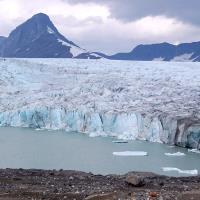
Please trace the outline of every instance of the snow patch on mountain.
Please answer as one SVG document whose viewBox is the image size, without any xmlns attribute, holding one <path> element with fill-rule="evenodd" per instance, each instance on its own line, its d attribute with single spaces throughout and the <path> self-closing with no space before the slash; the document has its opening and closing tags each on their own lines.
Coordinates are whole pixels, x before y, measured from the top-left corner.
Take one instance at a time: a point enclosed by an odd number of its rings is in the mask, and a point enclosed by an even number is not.
<svg viewBox="0 0 200 200">
<path fill-rule="evenodd" d="M 153 61 L 163 61 L 165 59 L 161 57 L 158 58 L 154 58 Z"/>
<path fill-rule="evenodd" d="M 55 34 L 55 33 L 48 25 L 47 27 L 47 32 L 50 34 Z"/>
<path fill-rule="evenodd" d="M 90 54 L 90 55 L 102 58 L 103 57 L 98 54 L 93 52 L 91 53 Z"/>
<path fill-rule="evenodd" d="M 183 54 L 175 57 L 170 61 L 182 62 L 186 62 L 191 61 L 191 56 L 192 58 L 193 53 L 185 53 L 187 54 Z"/>
<path fill-rule="evenodd" d="M 87 53 L 87 51 L 85 50 L 70 44 L 60 39 L 58 39 L 56 40 L 64 46 L 70 47 L 70 52 L 72 53 L 73 57 L 75 57 L 81 54 L 82 53 Z"/>
</svg>

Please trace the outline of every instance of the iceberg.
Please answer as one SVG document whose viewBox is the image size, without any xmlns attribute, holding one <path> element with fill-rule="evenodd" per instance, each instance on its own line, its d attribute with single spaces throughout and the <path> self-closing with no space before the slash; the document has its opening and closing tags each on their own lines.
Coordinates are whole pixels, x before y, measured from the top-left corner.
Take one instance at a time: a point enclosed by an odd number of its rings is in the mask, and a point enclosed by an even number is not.
<svg viewBox="0 0 200 200">
<path fill-rule="evenodd" d="M 188 152 L 191 152 L 200 154 L 200 150 L 196 149 L 188 149 Z"/>
<path fill-rule="evenodd" d="M 146 156 L 149 154 L 147 152 L 139 151 L 125 151 L 121 152 L 113 152 L 113 155 L 118 156 Z"/>
<path fill-rule="evenodd" d="M 127 143 L 129 142 L 125 140 L 115 140 L 111 142 L 119 144 Z"/>
<path fill-rule="evenodd" d="M 191 170 L 182 170 L 177 168 L 171 167 L 163 167 L 163 169 L 162 167 L 163 171 L 167 172 L 168 171 L 177 171 L 179 173 L 183 174 L 198 175 L 198 170 L 197 169 Z"/>
<path fill-rule="evenodd" d="M 175 152 L 177 153 L 165 153 L 166 156 L 185 156 L 185 153 L 179 152 Z"/>
</svg>

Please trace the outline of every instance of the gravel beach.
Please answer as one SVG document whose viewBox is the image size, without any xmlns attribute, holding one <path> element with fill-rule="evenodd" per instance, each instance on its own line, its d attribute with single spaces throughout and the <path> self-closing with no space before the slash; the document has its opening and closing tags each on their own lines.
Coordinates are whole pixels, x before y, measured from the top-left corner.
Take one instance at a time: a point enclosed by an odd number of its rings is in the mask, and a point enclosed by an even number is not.
<svg viewBox="0 0 200 200">
<path fill-rule="evenodd" d="M 174 177 L 160 176 L 155 174 L 149 173 L 130 172 L 130 173 L 123 175 L 108 175 L 104 176 L 100 175 L 94 175 L 91 173 L 87 173 L 75 171 L 55 170 L 38 170 L 32 169 L 28 170 L 20 169 L 0 169 L 0 200 L 17 200 L 32 199 L 37 200 L 42 199 L 57 200 L 61 199 L 76 200 L 83 200 L 81 199 L 90 200 L 144 200 L 148 199 L 161 200 L 172 200 L 176 199 L 187 200 L 191 199 L 196 200 L 200 200 L 200 176 L 190 177 L 184 177 L 178 178 Z"/>
</svg>

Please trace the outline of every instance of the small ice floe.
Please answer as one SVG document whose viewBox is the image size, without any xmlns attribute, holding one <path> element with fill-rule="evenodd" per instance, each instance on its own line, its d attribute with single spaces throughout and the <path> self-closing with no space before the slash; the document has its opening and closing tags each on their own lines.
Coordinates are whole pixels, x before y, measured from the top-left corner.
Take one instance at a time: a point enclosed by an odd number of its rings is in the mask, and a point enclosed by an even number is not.
<svg viewBox="0 0 200 200">
<path fill-rule="evenodd" d="M 108 135 L 106 133 L 99 131 L 95 131 L 97 132 L 90 132 L 88 133 L 89 137 L 93 137 L 91 138 L 96 137 L 102 136 L 100 137 L 105 137 Z"/>
<path fill-rule="evenodd" d="M 34 129 L 37 131 L 42 131 L 44 129 L 39 128 Z"/>
<path fill-rule="evenodd" d="M 125 151 L 121 152 L 113 152 L 113 155 L 120 156 L 146 156 L 149 154 L 147 152 L 139 151 Z"/>
<path fill-rule="evenodd" d="M 177 168 L 169 167 L 163 167 L 162 170 L 166 172 L 171 171 L 176 171 L 181 174 L 187 174 L 194 175 L 198 175 L 198 170 L 197 169 L 191 170 L 182 170 Z"/>
<path fill-rule="evenodd" d="M 170 148 L 174 148 L 176 146 L 169 145 L 166 147 Z"/>
<path fill-rule="evenodd" d="M 196 149 L 188 149 L 188 152 L 199 153 L 200 155 L 200 150 Z"/>
<path fill-rule="evenodd" d="M 175 152 L 177 153 L 165 153 L 166 156 L 185 156 L 185 153 L 179 152 Z"/>
<path fill-rule="evenodd" d="M 115 141 L 111 141 L 114 143 L 120 143 L 118 144 L 123 143 L 128 143 L 128 141 L 124 140 L 117 140 Z"/>
</svg>

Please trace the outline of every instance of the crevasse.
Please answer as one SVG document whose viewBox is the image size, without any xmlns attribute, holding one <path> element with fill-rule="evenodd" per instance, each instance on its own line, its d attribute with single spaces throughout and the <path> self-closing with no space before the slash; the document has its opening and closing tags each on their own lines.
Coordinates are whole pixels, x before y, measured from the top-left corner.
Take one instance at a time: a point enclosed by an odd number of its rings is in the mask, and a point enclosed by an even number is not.
<svg viewBox="0 0 200 200">
<path fill-rule="evenodd" d="M 73 131 L 89 134 L 92 136 L 114 136 L 120 139 L 131 139 L 144 140 L 152 142 L 157 142 L 192 148 L 200 148 L 200 125 L 195 121 L 187 119 L 175 119 L 166 116 L 152 117 L 138 113 L 118 113 L 104 112 L 100 113 L 96 112 L 88 112 L 79 110 L 69 111 L 64 108 L 34 107 L 36 108 L 28 108 L 19 110 L 2 112 L 0 114 L 0 126 L 25 127 L 60 130 Z"/>
</svg>

